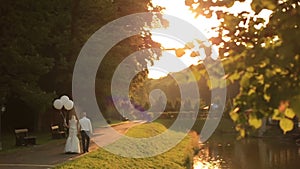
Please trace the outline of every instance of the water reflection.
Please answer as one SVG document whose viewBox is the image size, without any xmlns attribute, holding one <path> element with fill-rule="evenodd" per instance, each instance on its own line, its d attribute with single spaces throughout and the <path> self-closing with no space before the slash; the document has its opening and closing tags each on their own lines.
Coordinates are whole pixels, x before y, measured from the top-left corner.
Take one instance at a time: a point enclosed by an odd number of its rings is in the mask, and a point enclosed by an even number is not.
<svg viewBox="0 0 300 169">
<path fill-rule="evenodd" d="M 194 169 L 219 169 L 221 168 L 221 164 L 222 160 L 220 159 L 215 159 L 214 157 L 210 156 L 210 150 L 208 148 L 204 148 L 199 151 L 198 156 L 195 156 L 194 159 L 194 165 L 193 163 Z"/>
<path fill-rule="evenodd" d="M 278 137 L 278 138 L 249 138 L 238 141 L 235 138 L 235 136 L 226 134 L 224 135 L 213 136 L 208 142 L 201 146 L 198 156 L 195 156 L 194 169 L 228 169 L 226 168 L 233 169 L 300 169 L 300 147 L 297 147 L 294 140 L 290 139 L 282 138 Z"/>
</svg>

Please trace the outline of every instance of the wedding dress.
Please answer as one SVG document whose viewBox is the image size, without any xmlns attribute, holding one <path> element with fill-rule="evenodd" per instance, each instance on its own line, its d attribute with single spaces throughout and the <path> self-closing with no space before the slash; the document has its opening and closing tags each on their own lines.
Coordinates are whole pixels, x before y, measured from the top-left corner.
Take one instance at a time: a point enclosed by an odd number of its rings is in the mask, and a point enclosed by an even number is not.
<svg viewBox="0 0 300 169">
<path fill-rule="evenodd" d="M 78 132 L 77 128 L 78 124 L 77 126 L 78 120 L 77 122 L 75 115 L 74 117 L 73 115 L 71 120 L 69 120 L 69 135 L 66 142 L 65 148 L 65 152 L 68 153 L 80 153 L 80 144 L 79 140 L 77 136 Z"/>
</svg>

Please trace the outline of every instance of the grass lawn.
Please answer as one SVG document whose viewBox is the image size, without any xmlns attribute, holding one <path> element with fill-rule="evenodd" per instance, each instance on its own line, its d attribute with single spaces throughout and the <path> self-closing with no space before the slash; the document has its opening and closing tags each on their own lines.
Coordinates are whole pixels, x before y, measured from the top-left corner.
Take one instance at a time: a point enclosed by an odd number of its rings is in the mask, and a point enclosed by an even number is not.
<svg viewBox="0 0 300 169">
<path fill-rule="evenodd" d="M 128 121 L 123 121 L 114 119 L 109 121 L 111 122 L 108 124 L 109 123 L 106 124 L 103 123 L 105 122 L 100 121 L 92 122 L 92 126 L 97 127 L 101 126 L 104 127 L 108 125 L 107 124 L 109 125 L 109 126 L 113 126 L 127 122 Z"/>
<path fill-rule="evenodd" d="M 223 117 L 222 118 L 215 132 L 228 133 L 236 132 L 234 126 L 235 128 L 235 126 L 231 119 Z M 191 130 L 196 131 L 198 133 L 200 133 L 205 122 L 205 119 L 200 119 L 200 118 L 196 120 Z M 175 118 L 173 119 L 158 119 L 154 121 L 159 123 L 163 124 L 165 127 L 169 128 L 173 123 L 176 119 Z"/>
<path fill-rule="evenodd" d="M 130 169 L 151 168 L 164 169 L 162 168 L 171 169 L 179 169 L 190 168 L 192 162 L 193 148 L 191 143 L 193 139 L 192 136 L 188 136 L 176 146 L 172 149 L 164 153 L 154 157 L 146 158 L 128 158 L 119 156 L 111 153 L 105 150 L 100 148 L 96 151 L 90 153 L 84 156 L 73 161 L 66 162 L 56 168 L 63 169 L 91 168 L 112 169 Z M 125 134 L 131 137 L 144 138 L 151 137 L 159 134 L 165 131 L 166 127 L 161 124 L 157 123 L 146 123 L 132 128 Z"/>
<path fill-rule="evenodd" d="M 23 146 L 17 146 L 15 145 L 16 141 L 15 136 L 14 134 L 10 134 L 6 133 L 2 135 L 2 145 L 3 149 L 0 153 L 3 153 L 12 151 L 16 151 L 22 149 L 27 148 L 29 147 Z M 51 133 L 43 132 L 39 132 L 41 133 L 33 133 L 28 135 L 32 136 L 36 136 L 36 144 L 38 145 L 45 144 L 54 140 L 51 137 Z"/>
<path fill-rule="evenodd" d="M 178 169 L 191 168 L 194 150 L 198 144 L 198 140 L 197 135 L 193 133 L 189 135 L 175 147 L 167 152 L 154 157 L 146 158 L 128 158 L 119 156 L 111 153 L 105 150 L 100 148 L 96 151 L 90 153 L 73 161 L 69 161 L 57 167 L 59 169 L 91 168 L 112 169 L 124 169 L 155 168 L 160 169 L 164 168 L 169 169 Z M 171 125 L 172 125 L 175 119 L 157 119 L 155 122 L 143 124 L 129 129 L 126 135 L 131 136 L 129 137 L 144 138 L 151 137 L 159 134 L 163 132 Z M 233 127 L 234 125 L 231 120 L 223 117 L 216 131 L 217 132 L 235 132 Z M 204 125 L 205 120 L 201 119 L 197 119 L 192 129 L 193 130 L 199 133 Z M 128 151 L 136 151 L 130 148 L 130 143 L 128 143 Z"/>
</svg>

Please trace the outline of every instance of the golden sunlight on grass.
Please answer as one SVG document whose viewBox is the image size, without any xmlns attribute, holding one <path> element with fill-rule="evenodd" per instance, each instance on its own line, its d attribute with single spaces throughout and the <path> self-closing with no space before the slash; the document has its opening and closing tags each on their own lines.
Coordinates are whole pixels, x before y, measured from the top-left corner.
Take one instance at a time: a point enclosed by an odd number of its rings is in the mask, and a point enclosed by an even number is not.
<svg viewBox="0 0 300 169">
<path fill-rule="evenodd" d="M 180 142 L 177 146 L 166 152 L 157 156 L 148 158 L 128 158 L 119 156 L 111 153 L 101 148 L 97 150 L 79 158 L 75 160 L 68 161 L 63 164 L 55 167 L 61 169 L 68 169 L 87 168 L 92 169 L 96 168 L 117 169 L 122 168 L 122 169 L 145 168 L 161 169 L 162 168 L 182 169 L 189 168 L 192 164 L 192 160 L 191 162 L 193 151 L 191 145 L 192 136 L 188 136 Z M 152 137 L 164 132 L 167 128 L 161 124 L 157 123 L 151 123 L 147 124 L 143 124 L 132 128 L 125 134 L 128 136 L 138 138 L 143 138 Z M 140 151 L 142 151 L 146 148 L 141 147 Z M 168 138 L 170 141 L 174 138 Z"/>
</svg>

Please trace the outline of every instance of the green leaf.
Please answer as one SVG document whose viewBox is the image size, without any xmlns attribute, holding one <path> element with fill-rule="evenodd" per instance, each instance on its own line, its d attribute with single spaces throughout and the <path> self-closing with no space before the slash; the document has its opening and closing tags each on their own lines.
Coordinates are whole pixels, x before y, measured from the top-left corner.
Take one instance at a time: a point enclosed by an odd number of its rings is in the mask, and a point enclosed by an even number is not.
<svg viewBox="0 0 300 169">
<path fill-rule="evenodd" d="M 261 119 L 257 119 L 256 116 L 251 115 L 249 119 L 248 120 L 249 125 L 255 128 L 256 129 L 260 128 L 262 125 L 262 120 Z"/>
<path fill-rule="evenodd" d="M 256 92 L 256 88 L 250 88 L 250 91 L 249 89 L 248 94 L 249 96 L 255 93 Z"/>
<path fill-rule="evenodd" d="M 281 119 L 279 125 L 282 130 L 283 130 L 284 134 L 286 134 L 286 132 L 291 131 L 293 128 L 294 124 L 292 120 L 286 118 L 282 118 L 284 119 Z"/>
<path fill-rule="evenodd" d="M 236 108 L 236 109 L 230 112 L 229 114 L 232 120 L 235 122 L 238 120 L 239 116 L 238 112 L 237 114 L 238 108 Z"/>
<path fill-rule="evenodd" d="M 286 117 L 293 119 L 294 118 L 296 114 L 295 113 L 292 109 L 289 108 L 288 107 L 284 113 Z"/>
<path fill-rule="evenodd" d="M 270 102 L 271 98 L 271 96 L 265 93 L 263 96 L 266 101 L 269 102 Z"/>
<path fill-rule="evenodd" d="M 273 120 L 281 120 L 282 119 L 282 115 L 278 109 L 276 109 L 275 108 L 274 113 L 272 117 Z"/>
<path fill-rule="evenodd" d="M 255 69 L 253 68 L 255 67 L 247 67 L 246 71 L 247 70 L 249 72 L 253 73 Z"/>
<path fill-rule="evenodd" d="M 232 82 L 233 82 L 240 79 L 240 73 L 238 72 L 237 72 L 233 73 L 233 74 L 229 76 L 229 80 Z"/>
<path fill-rule="evenodd" d="M 268 89 L 269 89 L 271 85 L 270 84 L 266 84 L 265 83 L 263 92 L 266 93 Z"/>
<path fill-rule="evenodd" d="M 249 82 L 250 78 L 254 75 L 252 73 L 246 72 L 242 77 L 240 82 L 241 86 L 246 87 L 244 86 L 249 86 L 250 83 Z"/>
<path fill-rule="evenodd" d="M 262 74 L 258 76 L 256 76 L 256 78 L 258 81 L 258 83 L 263 84 L 264 84 L 264 76 Z"/>
</svg>

